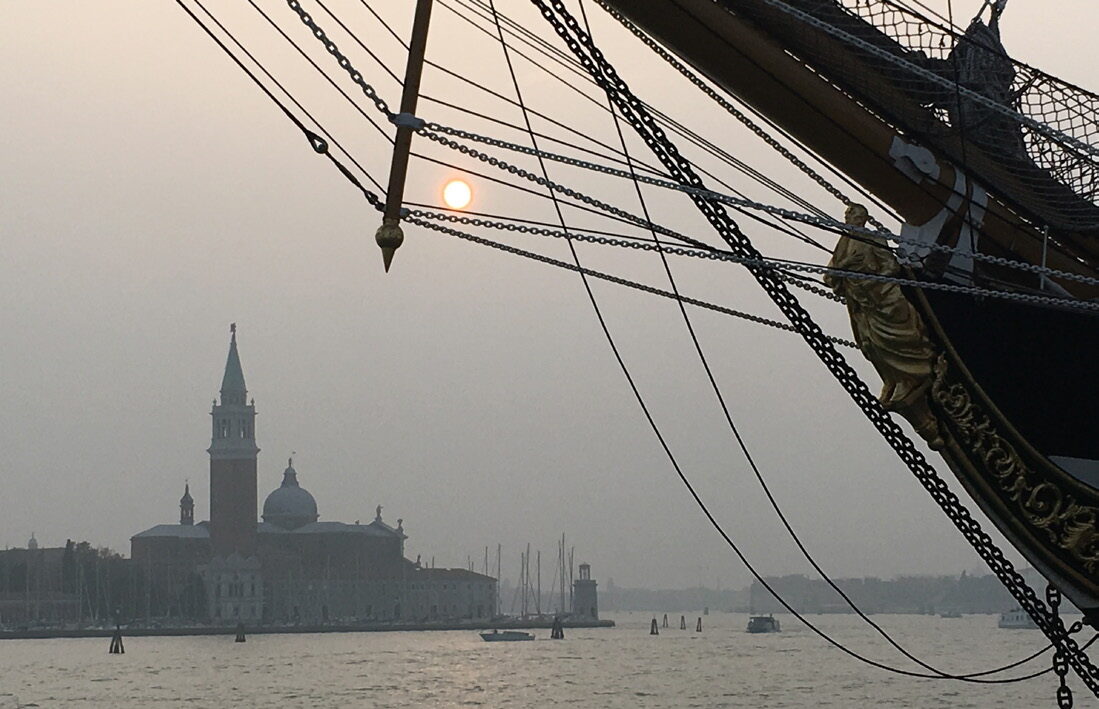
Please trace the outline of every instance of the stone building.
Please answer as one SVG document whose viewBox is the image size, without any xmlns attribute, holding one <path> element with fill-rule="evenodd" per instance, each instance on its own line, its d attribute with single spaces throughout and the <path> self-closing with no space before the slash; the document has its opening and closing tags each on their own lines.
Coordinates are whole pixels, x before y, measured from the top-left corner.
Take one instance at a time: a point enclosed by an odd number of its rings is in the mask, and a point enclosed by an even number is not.
<svg viewBox="0 0 1099 709">
<path fill-rule="evenodd" d="M 148 579 L 151 614 L 199 617 L 222 623 L 301 623 L 441 620 L 492 617 L 496 607 L 496 579 L 464 570 L 426 569 L 404 557 L 405 534 L 401 518 L 392 526 L 384 521 L 380 504 L 370 524 L 321 521 L 316 500 L 301 484 L 291 458 L 284 472 L 281 485 L 265 497 L 261 521 L 256 522 L 258 454 L 254 401 L 249 400 L 233 327 L 220 393 L 211 410 L 210 481 L 210 521 L 195 523 L 195 506 L 187 485 L 180 501 L 180 523 L 156 525 L 131 537 L 131 553 L 135 566 L 144 569 Z M 186 605 L 197 581 L 204 588 L 204 608 Z"/>
</svg>

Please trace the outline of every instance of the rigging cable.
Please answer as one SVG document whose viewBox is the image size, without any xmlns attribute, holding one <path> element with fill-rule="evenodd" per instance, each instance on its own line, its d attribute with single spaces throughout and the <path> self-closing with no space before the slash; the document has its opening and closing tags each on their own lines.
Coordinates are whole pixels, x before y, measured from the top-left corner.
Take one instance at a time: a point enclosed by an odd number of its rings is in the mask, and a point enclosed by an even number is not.
<svg viewBox="0 0 1099 709">
<path fill-rule="evenodd" d="M 661 432 L 628 371 L 623 370 L 642 411 L 676 473 L 710 523 L 753 576 L 784 608 L 813 632 L 833 646 L 852 657 L 864 663 L 894 674 L 926 679 L 965 679 L 973 683 L 994 684 L 1004 684 L 1032 679 L 1032 675 L 1001 679 L 976 679 L 981 676 L 997 673 L 1020 665 L 1033 659 L 1047 650 L 1042 648 L 1037 654 L 992 670 L 953 677 L 912 671 L 899 668 L 871 659 L 847 647 L 820 629 L 788 602 L 782 596 L 752 564 L 716 519 L 683 471 Z M 614 282 L 620 281 L 583 267 L 511 247 L 414 216 L 408 216 L 406 222 L 486 246 L 532 259 Z M 789 323 L 775 323 L 771 321 L 766 324 L 786 329 Z M 656 292 L 656 289 L 640 284 L 634 284 L 647 292 Z M 683 302 L 696 305 L 701 305 L 681 296 Z M 763 322 L 755 316 L 746 316 L 750 321 Z M 664 292 L 665 297 L 676 298 L 675 294 Z"/>
<path fill-rule="evenodd" d="M 733 417 L 684 305 L 680 301 L 679 308 L 686 328 L 707 378 L 729 428 L 737 444 L 776 515 L 800 552 L 810 565 L 859 617 L 905 657 L 927 670 L 948 679 L 979 681 L 973 675 L 956 675 L 944 672 L 917 657 L 901 645 L 885 630 L 865 614 L 843 589 L 839 587 L 811 554 L 779 505 L 748 447 Z M 657 245 L 662 264 L 673 292 L 678 296 L 679 292 L 670 264 L 657 234 L 652 231 L 652 240 Z M 608 97 L 615 128 L 624 152 L 628 152 L 621 125 L 610 98 Z M 633 174 L 633 184 L 645 217 L 649 219 L 648 209 L 637 176 Z M 579 10 L 589 37 L 593 36 L 583 0 L 579 0 Z M 1010 668 L 999 668 L 999 672 Z"/>
<path fill-rule="evenodd" d="M 798 329 L 817 355 L 967 540 L 1057 648 L 1060 654 L 1092 692 L 1099 696 L 1099 670 L 1066 632 L 1063 622 L 1040 599 L 910 439 L 873 396 L 865 383 L 834 347 L 821 337 L 821 329 L 788 289 L 761 269 L 749 269 L 774 302 Z M 542 0 L 532 0 L 549 24 L 604 88 L 634 129 L 647 139 L 647 143 L 665 166 L 683 180 L 702 186 L 701 180 L 659 127 L 654 127 L 652 119 L 618 74 L 579 26 L 561 0 L 552 0 L 552 9 Z M 694 198 L 696 206 L 729 245 L 748 256 L 759 254 L 748 237 L 720 205 L 700 198 Z"/>
<path fill-rule="evenodd" d="M 654 108 L 648 107 L 672 130 L 720 161 L 736 169 L 746 176 L 782 196 L 807 209 L 815 209 L 812 205 L 793 192 L 710 143 L 701 138 L 681 124 Z M 814 242 L 796 228 L 762 219 L 758 216 L 738 210 L 746 216 L 781 232 L 824 250 L 823 246 Z M 426 64 L 512 105 L 516 102 L 470 79 L 428 60 Z M 605 143 L 574 129 L 528 107 L 528 112 L 567 130 L 582 136 L 606 149 L 615 150 Z M 512 50 L 554 79 L 573 91 L 577 90 L 573 85 L 520 52 Z M 359 0 L 403 46 L 405 41 L 363 0 Z M 699 171 L 735 193 L 742 196 L 740 192 L 716 175 L 699 166 Z M 424 95 L 425 100 L 443 104 L 460 111 L 473 112 L 430 96 Z M 607 109 L 586 94 L 582 94 L 602 110 Z M 361 41 L 341 23 L 352 39 L 362 45 Z M 641 161 L 637 161 L 656 174 L 664 174 Z M 585 77 L 588 82 L 594 84 L 590 77 Z M 483 32 L 488 33 L 484 28 L 477 27 Z"/>
<path fill-rule="evenodd" d="M 326 150 L 322 152 L 320 148 L 322 146 L 326 147 L 321 139 L 304 127 L 289 110 L 270 93 L 246 67 L 232 54 L 224 44 L 220 42 L 216 36 L 214 36 L 212 32 L 185 6 L 178 0 L 177 0 L 177 4 L 179 4 L 192 18 L 194 20 L 219 44 L 222 48 L 228 54 L 237 62 L 238 66 L 248 74 L 257 84 L 260 88 L 264 89 L 265 93 L 271 98 L 273 102 L 283 110 L 284 114 L 288 116 L 305 134 L 310 140 L 311 144 L 313 144 L 315 149 L 319 153 L 325 154 L 331 160 L 337 165 L 342 173 L 355 184 L 362 189 L 361 185 L 353 175 L 347 170 L 332 156 L 328 154 Z M 380 203 L 377 197 L 368 191 L 364 190 L 364 194 L 371 203 L 376 207 L 380 207 Z M 679 304 L 682 309 L 684 302 L 690 302 L 690 299 L 684 299 L 678 292 L 678 288 L 673 294 L 666 294 L 676 299 Z M 628 371 L 626 371 L 625 366 L 620 357 L 619 356 L 619 360 L 623 367 L 623 371 L 624 371 L 631 382 L 631 386 L 633 385 L 632 378 L 629 377 Z M 743 317 L 747 317 L 756 320 L 757 322 L 764 321 L 764 319 L 758 318 L 753 317 L 755 316 L 748 316 L 745 314 L 739 314 Z M 792 326 L 787 325 L 780 323 L 773 323 L 785 329 L 793 329 Z M 211 19 L 221 27 L 225 32 L 225 28 L 210 14 Z M 424 226 L 431 228 L 435 228 L 435 225 L 428 223 L 423 223 Z M 209 15 L 209 13 L 206 8 L 201 5 L 201 3 L 196 0 L 201 8 Z M 640 399 L 640 394 L 636 391 L 636 387 L 634 387 L 639 400 L 644 408 L 644 403 Z M 583 277 L 583 271 L 580 266 L 578 262 L 576 264 L 576 269 L 581 271 Z M 616 348 L 614 348 L 613 341 L 611 341 L 612 347 L 615 351 L 617 357 L 618 354 Z M 598 307 L 594 300 L 594 295 L 592 298 L 593 303 L 598 309 Z M 646 289 L 650 292 L 656 292 L 655 289 Z M 1017 664 L 1020 664 L 1026 660 L 1019 662 L 1012 666 L 1017 666 Z M 838 341 L 843 342 L 838 338 L 832 338 Z M 654 232 L 653 234 L 654 240 L 657 240 Z M 609 331 L 607 331 L 608 339 L 610 339 Z M 250 58 L 251 58 L 255 61 L 254 57 L 249 54 Z M 699 301 L 694 301 L 698 304 L 703 304 Z M 600 314 L 600 319 L 602 323 L 602 317 Z M 604 322 L 604 328 L 606 332 L 606 327 Z M 348 157 L 354 160 L 349 154 Z M 684 315 L 686 318 L 686 314 L 684 310 Z M 247 53 L 247 49 L 243 51 Z M 561 264 L 566 266 L 569 264 Z M 301 108 L 300 104 L 296 104 L 300 107 Z M 847 344 L 854 344 L 852 343 L 844 343 Z M 653 423 L 654 427 L 655 430 L 655 423 Z M 237 41 L 233 38 L 235 43 Z M 292 96 L 291 95 L 291 99 L 294 100 Z M 652 422 L 651 417 L 650 418 L 650 422 Z M 281 90 L 282 86 L 279 85 Z M 264 70 L 266 74 L 266 69 L 264 69 Z M 590 286 L 589 288 L 589 294 L 590 292 Z M 700 349 L 700 355 L 702 354 Z M 270 74 L 267 75 L 270 77 Z M 282 90 L 285 92 L 285 89 Z M 304 108 L 301 109 L 304 111 Z M 276 80 L 276 84 L 278 83 Z M 669 273 L 670 276 L 670 270 Z"/>
<path fill-rule="evenodd" d="M 999 290 L 940 282 L 844 271 L 802 262 L 784 261 L 789 264 L 795 264 L 798 269 L 822 274 L 833 273 L 860 279 L 893 282 L 918 288 L 988 296 L 1040 305 L 1099 312 L 1099 301 L 1089 301 L 1053 296 Z M 433 133 L 424 126 L 418 132 L 423 136 L 500 169 L 622 217 L 639 226 L 648 226 L 651 222 L 616 207 L 530 172 L 453 140 Z M 714 204 L 726 204 L 731 198 L 701 187 L 680 184 L 678 188 L 690 195 L 696 202 L 701 199 Z M 764 265 L 769 258 L 725 255 L 724 258 L 752 265 Z M 663 233 L 699 246 L 700 242 L 660 226 Z M 530 154 L 538 154 L 540 159 L 551 155 L 535 150 Z M 503 141 L 481 138 L 493 145 Z M 522 152 L 531 152 L 531 149 L 515 146 Z M 843 231 L 859 232 L 844 225 Z M 610 167 L 600 171 L 613 172 Z"/>
<path fill-rule="evenodd" d="M 790 324 L 732 309 L 705 301 L 680 295 L 645 284 L 554 258 L 499 242 L 494 241 L 426 219 L 421 210 L 412 210 L 405 219 L 405 223 L 414 224 L 433 231 L 515 255 L 595 278 L 650 294 L 683 302 L 704 309 L 738 318 L 788 332 L 797 332 Z M 840 346 L 851 348 L 858 348 L 852 340 L 826 334 L 829 340 Z"/>
<path fill-rule="evenodd" d="M 175 1 L 186 13 L 237 65 L 267 96 L 304 135 L 315 152 L 328 158 L 339 171 L 360 190 L 370 203 L 380 209 L 381 201 L 379 196 L 361 184 L 357 177 L 330 152 L 326 141 L 304 125 L 213 32 L 197 15 L 180 0 Z M 345 151 L 345 155 L 384 193 L 378 182 Z M 296 105 L 300 106 L 294 97 L 279 86 Z M 196 0 L 197 4 L 209 15 L 208 11 Z M 321 131 L 328 135 L 326 131 L 318 124 Z M 344 149 L 334 142 L 342 151 Z"/>
<path fill-rule="evenodd" d="M 654 41 L 638 29 L 632 27 L 628 20 L 622 18 L 620 22 L 629 29 L 657 54 L 667 59 L 670 55 L 666 52 Z M 821 118 L 829 122 L 837 129 L 845 133 L 853 141 L 865 147 L 870 148 L 865 142 L 862 136 L 853 133 L 840 123 L 831 117 L 821 113 Z M 986 212 L 985 217 L 986 222 L 990 219 L 994 219 L 1012 228 L 1016 228 L 1012 223 L 1008 222 L 1005 216 L 996 212 Z M 934 194 L 930 191 L 926 185 L 921 182 L 918 188 L 926 195 L 945 205 L 945 198 Z M 778 77 L 771 73 L 767 66 L 757 65 L 758 70 L 768 75 L 772 79 L 784 85 L 786 84 Z M 967 195 L 958 191 L 952 187 L 949 188 L 951 195 L 965 199 Z M 729 43 L 724 37 L 714 34 L 713 40 L 728 45 Z M 1033 240 L 1040 239 L 1039 235 L 1023 232 L 1023 235 Z M 704 83 L 696 77 L 691 82 L 704 88 Z M 689 78 L 692 76 L 688 70 L 684 69 L 680 71 Z M 879 201 L 871 195 L 871 199 L 876 203 Z M 984 234 L 984 224 L 979 231 Z M 752 111 L 759 116 L 759 111 Z M 837 172 L 833 168 L 831 172 Z M 795 139 L 794 142 L 801 143 Z M 642 106 L 646 105 L 641 101 Z M 769 120 L 769 124 L 774 125 Z M 805 149 L 804 145 L 801 146 Z M 819 158 L 816 159 L 820 162 Z"/>
<path fill-rule="evenodd" d="M 852 203 L 832 185 L 783 147 L 707 85 L 702 78 L 685 66 L 605 0 L 596 0 L 608 13 L 654 52 L 730 113 L 763 139 L 792 164 L 819 184 L 831 194 L 847 204 Z M 803 143 L 749 105 L 744 104 L 746 108 L 785 137 L 795 143 L 829 170 L 870 201 L 889 212 L 890 216 L 899 221 L 903 221 L 894 211 L 871 193 L 813 154 Z M 1040 273 L 1041 266 L 984 254 L 963 253 L 963 255 L 1009 267 Z M 1060 271 L 1059 276 L 1094 284 L 1099 280 Z M 945 203 L 921 184 L 920 188 L 925 194 Z M 985 218 L 991 217 L 1004 222 L 1003 216 L 986 213 Z M 970 224 L 975 231 L 983 233 L 983 225 Z M 870 222 L 879 226 L 881 231 L 887 231 L 871 215 Z M 824 117 L 837 127 L 847 132 L 845 128 L 830 118 Z M 965 199 L 965 195 L 951 188 L 952 194 Z M 862 143 L 858 135 L 847 134 L 857 142 Z M 904 239 L 890 235 L 890 239 L 900 242 Z M 929 246 L 934 249 L 942 250 L 938 244 Z M 766 67 L 760 67 L 761 71 L 767 72 Z M 780 81 L 772 73 L 771 78 Z"/>
<path fill-rule="evenodd" d="M 354 107 L 392 144 L 393 139 L 367 114 L 359 106 L 319 65 L 260 8 L 253 1 L 249 0 L 252 5 L 279 33 L 288 42 Z M 353 81 L 359 85 L 365 95 L 373 100 L 377 108 L 388 116 L 389 112 L 384 101 L 377 97 L 376 90 L 371 86 L 363 81 L 361 74 L 352 68 L 349 61 L 328 38 L 324 32 L 317 28 L 320 33 L 317 37 L 333 55 L 342 68 L 348 71 Z M 486 180 L 542 198 L 547 197 L 537 191 L 478 172 L 471 170 L 413 151 L 411 155 L 423 160 L 462 171 Z M 562 199 L 562 202 L 576 209 L 619 221 L 636 223 L 636 218 L 622 218 L 633 216 L 622 214 L 611 216 Z M 297 2 L 290 2 L 291 7 L 299 12 L 299 16 L 304 15 L 303 23 L 308 16 Z M 316 27 L 310 17 L 307 26 Z"/>
</svg>

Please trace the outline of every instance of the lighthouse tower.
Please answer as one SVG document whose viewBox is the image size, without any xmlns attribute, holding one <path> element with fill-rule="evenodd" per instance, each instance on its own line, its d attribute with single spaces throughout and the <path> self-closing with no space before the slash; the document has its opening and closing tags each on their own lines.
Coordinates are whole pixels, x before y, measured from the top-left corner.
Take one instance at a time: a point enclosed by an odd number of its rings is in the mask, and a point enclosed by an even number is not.
<svg viewBox="0 0 1099 709">
<path fill-rule="evenodd" d="M 220 393 L 220 403 L 215 401 L 212 410 L 212 441 L 208 452 L 210 456 L 210 535 L 212 552 L 215 557 L 226 557 L 234 553 L 247 558 L 255 553 L 257 514 L 257 455 L 259 451 L 255 441 L 255 404 L 247 402 L 247 392 L 236 342 L 236 323 L 230 326 L 231 340 Z"/>
</svg>

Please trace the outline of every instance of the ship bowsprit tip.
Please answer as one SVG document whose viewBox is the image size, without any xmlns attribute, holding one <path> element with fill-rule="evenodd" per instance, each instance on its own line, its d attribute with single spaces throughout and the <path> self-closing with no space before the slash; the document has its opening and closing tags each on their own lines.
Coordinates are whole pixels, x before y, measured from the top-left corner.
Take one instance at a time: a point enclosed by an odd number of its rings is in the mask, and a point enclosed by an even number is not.
<svg viewBox="0 0 1099 709">
<path fill-rule="evenodd" d="M 390 270 L 391 264 L 396 251 L 401 245 L 404 239 L 403 232 L 396 220 L 385 219 L 382 224 L 378 229 L 376 233 L 375 239 L 382 252 L 384 268 L 387 273 Z"/>
</svg>

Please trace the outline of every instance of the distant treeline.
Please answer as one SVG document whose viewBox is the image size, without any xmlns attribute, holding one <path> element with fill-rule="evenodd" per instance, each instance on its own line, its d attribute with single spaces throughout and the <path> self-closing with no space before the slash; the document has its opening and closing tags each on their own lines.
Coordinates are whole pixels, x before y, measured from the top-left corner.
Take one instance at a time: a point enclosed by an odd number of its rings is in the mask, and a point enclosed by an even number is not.
<svg viewBox="0 0 1099 709">
<path fill-rule="evenodd" d="M 902 576 L 887 580 L 873 577 L 837 579 L 836 584 L 864 611 L 870 613 L 1000 613 L 1016 605 L 1011 596 L 993 575 L 972 576 L 964 573 L 960 576 Z M 602 610 L 641 611 L 702 610 L 767 613 L 785 611 L 783 607 L 758 581 L 743 589 L 720 590 L 702 587 L 671 590 L 636 589 L 616 587 L 611 580 L 601 591 L 599 600 Z M 822 580 L 799 575 L 766 578 L 767 583 L 800 613 L 847 613 L 852 611 L 839 595 Z M 1040 590 L 1045 584 L 1031 569 L 1023 575 Z"/>
</svg>

